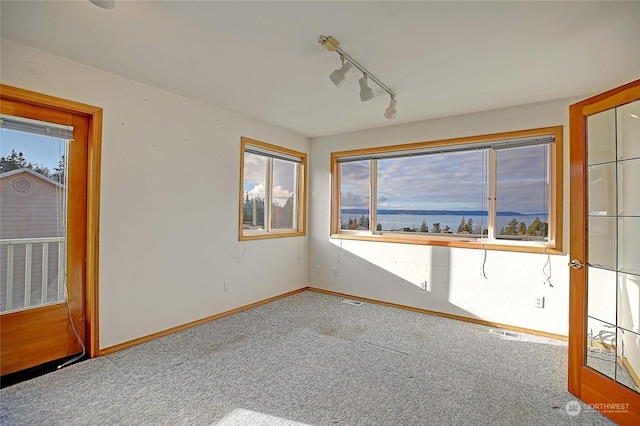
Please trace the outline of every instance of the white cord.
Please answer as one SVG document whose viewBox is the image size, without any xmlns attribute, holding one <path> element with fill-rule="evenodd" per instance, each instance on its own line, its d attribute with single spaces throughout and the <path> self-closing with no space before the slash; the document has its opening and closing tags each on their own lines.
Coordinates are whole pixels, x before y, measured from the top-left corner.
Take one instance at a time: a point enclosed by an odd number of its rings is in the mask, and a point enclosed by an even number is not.
<svg viewBox="0 0 640 426">
<path fill-rule="evenodd" d="M 237 261 L 239 263 L 241 263 L 241 260 L 244 255 L 246 251 L 246 245 L 242 242 L 237 242 L 232 250 L 231 257 Z"/>
<path fill-rule="evenodd" d="M 487 257 L 486 249 L 484 249 L 484 243 L 481 244 L 481 249 L 480 249 L 482 261 L 481 264 L 481 276 L 486 279 L 488 279 L 485 272 L 486 257 Z"/>
<path fill-rule="evenodd" d="M 83 358 L 86 354 L 86 347 L 84 343 L 80 337 L 75 327 L 71 313 L 68 297 L 67 286 L 66 282 L 64 287 L 65 293 L 65 300 L 69 317 L 69 320 L 71 324 L 72 329 L 76 337 L 82 348 L 82 353 L 79 355 L 65 362 L 57 367 L 57 369 L 61 369 Z"/>
<path fill-rule="evenodd" d="M 551 282 L 551 269 L 550 254 L 547 254 L 547 259 L 545 265 L 544 265 L 542 270 L 545 277 L 545 280 L 543 284 L 545 284 L 552 288 L 554 287 L 552 283 Z M 546 247 L 544 247 L 543 254 L 543 255 L 546 254 Z M 547 266 L 548 268 L 548 274 L 547 271 Z"/>
</svg>

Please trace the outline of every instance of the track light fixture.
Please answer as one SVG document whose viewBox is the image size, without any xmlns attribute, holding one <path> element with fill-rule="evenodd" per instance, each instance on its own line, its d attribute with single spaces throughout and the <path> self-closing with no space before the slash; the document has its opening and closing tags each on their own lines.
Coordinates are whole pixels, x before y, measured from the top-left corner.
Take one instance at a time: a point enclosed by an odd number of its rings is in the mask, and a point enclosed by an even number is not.
<svg viewBox="0 0 640 426">
<path fill-rule="evenodd" d="M 368 86 L 367 79 L 367 74 L 363 74 L 365 75 L 360 79 L 359 80 L 359 84 L 361 89 L 360 92 L 360 98 L 362 102 L 367 101 L 374 98 L 373 90 Z"/>
<path fill-rule="evenodd" d="M 333 71 L 329 77 L 332 82 L 339 88 L 344 82 L 346 78 L 346 75 L 351 68 L 352 68 L 352 64 L 349 62 L 345 62 L 345 59 L 343 55 L 341 55 L 342 67 Z"/>
<path fill-rule="evenodd" d="M 396 119 L 396 104 L 397 106 L 396 94 L 377 78 L 339 47 L 339 42 L 334 38 L 330 36 L 320 36 L 319 43 L 331 52 L 339 52 L 342 63 L 342 67 L 333 71 L 328 78 L 339 88 L 345 80 L 347 72 L 353 67 L 357 68 L 363 73 L 363 77 L 359 79 L 360 91 L 360 97 L 361 101 L 368 101 L 374 97 L 373 91 L 368 85 L 368 80 L 371 80 L 390 95 L 391 99 L 389 105 L 385 111 L 384 116 L 388 119 Z"/>
<path fill-rule="evenodd" d="M 396 108 L 397 100 L 396 102 L 395 96 L 392 96 L 389 105 L 386 109 L 384 114 L 385 118 L 390 119 L 395 119 L 397 111 Z"/>
</svg>

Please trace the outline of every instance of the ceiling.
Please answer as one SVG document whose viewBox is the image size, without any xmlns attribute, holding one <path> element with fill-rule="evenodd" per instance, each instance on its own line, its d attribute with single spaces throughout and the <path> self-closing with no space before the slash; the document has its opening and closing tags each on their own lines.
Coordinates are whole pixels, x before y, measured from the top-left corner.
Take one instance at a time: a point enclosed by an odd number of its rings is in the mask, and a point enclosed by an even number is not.
<svg viewBox="0 0 640 426">
<path fill-rule="evenodd" d="M 168 1 L 117 1 L 114 10 L 101 9 L 86 0 L 66 1 L 0 1 L 2 37 L 144 83 L 264 121 L 312 137 L 571 97 L 589 96 L 640 78 L 640 2 L 533 2 L 323 1 L 272 2 Z M 338 53 L 330 53 L 317 43 L 320 35 L 334 36 L 344 50 L 398 94 L 398 112 L 396 121 L 382 117 L 390 96 L 371 82 L 376 98 L 362 103 L 358 97 L 360 72 L 353 69 L 340 89 L 333 85 L 327 75 L 340 66 Z"/>
</svg>

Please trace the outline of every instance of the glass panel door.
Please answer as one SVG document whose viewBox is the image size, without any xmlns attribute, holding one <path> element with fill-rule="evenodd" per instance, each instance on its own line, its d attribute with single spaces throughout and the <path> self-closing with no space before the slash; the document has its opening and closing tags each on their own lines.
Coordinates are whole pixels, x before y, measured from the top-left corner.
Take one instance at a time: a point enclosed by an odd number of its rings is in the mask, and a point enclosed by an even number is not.
<svg viewBox="0 0 640 426">
<path fill-rule="evenodd" d="M 54 108 L 60 100 L 29 92 L 29 100 L 40 105 L 8 99 L 11 95 L 22 101 L 24 92 L 2 86 L 0 109 L 2 122 L 0 156 L 2 160 L 0 206 L 0 280 L 2 308 L 0 312 L 0 374 L 4 376 L 58 360 L 76 360 L 85 353 L 85 332 L 92 329 L 87 325 L 87 265 L 94 260 L 87 255 L 88 227 L 88 162 L 89 118 L 68 110 L 76 105 L 65 104 L 65 111 Z"/>
<path fill-rule="evenodd" d="M 640 100 L 621 106 L 587 116 L 587 217 L 588 221 L 587 242 L 587 305 L 585 365 L 635 391 L 640 392 L 640 275 Z"/>
</svg>

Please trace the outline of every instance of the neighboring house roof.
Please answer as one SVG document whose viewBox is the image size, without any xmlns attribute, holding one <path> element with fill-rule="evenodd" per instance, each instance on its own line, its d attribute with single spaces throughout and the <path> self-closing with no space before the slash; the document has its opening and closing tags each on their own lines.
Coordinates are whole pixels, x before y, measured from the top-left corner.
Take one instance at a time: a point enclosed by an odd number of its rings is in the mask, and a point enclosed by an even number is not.
<svg viewBox="0 0 640 426">
<path fill-rule="evenodd" d="M 0 179 L 16 175 L 22 173 L 26 172 L 44 181 L 52 184 L 58 187 L 62 188 L 65 186 L 60 183 L 48 177 L 28 168 L 20 168 L 22 169 L 17 169 L 7 172 L 0 174 Z"/>
</svg>

